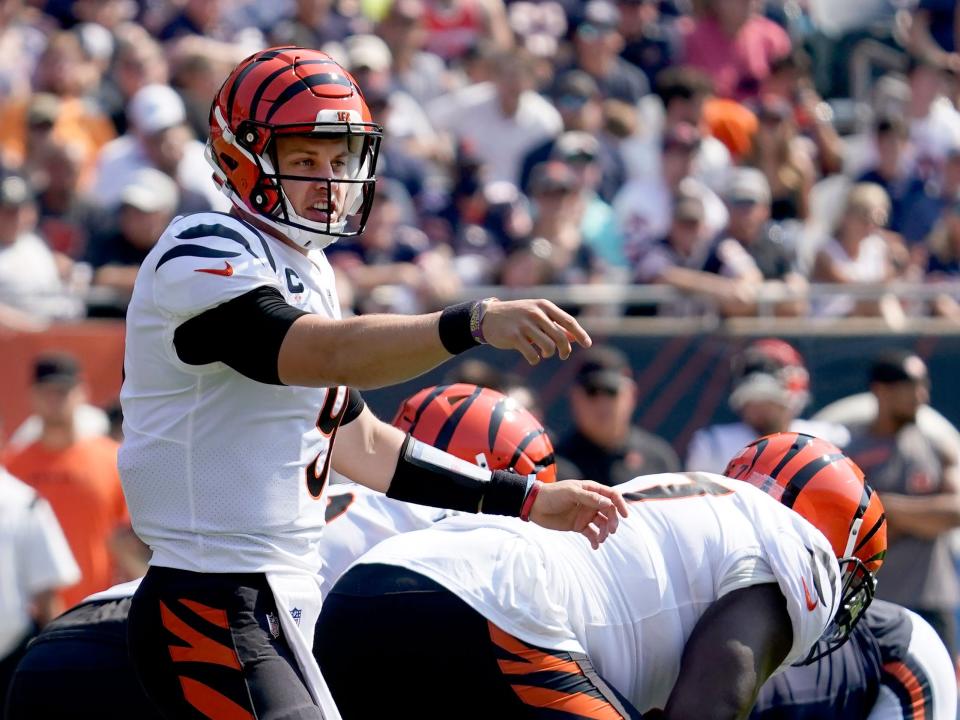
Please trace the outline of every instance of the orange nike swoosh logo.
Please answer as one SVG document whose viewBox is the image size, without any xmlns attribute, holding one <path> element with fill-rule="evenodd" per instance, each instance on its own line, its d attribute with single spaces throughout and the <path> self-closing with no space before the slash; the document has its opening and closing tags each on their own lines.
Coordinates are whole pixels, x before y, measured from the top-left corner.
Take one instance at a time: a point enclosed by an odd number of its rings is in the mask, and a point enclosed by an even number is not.
<svg viewBox="0 0 960 720">
<path fill-rule="evenodd" d="M 225 268 L 221 269 L 203 269 L 205 268 L 195 269 L 195 272 L 200 272 L 227 277 L 232 276 L 234 271 L 233 268 L 229 262 L 225 261 Z"/>
<path fill-rule="evenodd" d="M 818 601 L 817 599 L 811 596 L 804 578 L 801 578 L 802 583 L 805 597 L 806 606 L 808 611 L 812 611 L 817 607 Z"/>
</svg>

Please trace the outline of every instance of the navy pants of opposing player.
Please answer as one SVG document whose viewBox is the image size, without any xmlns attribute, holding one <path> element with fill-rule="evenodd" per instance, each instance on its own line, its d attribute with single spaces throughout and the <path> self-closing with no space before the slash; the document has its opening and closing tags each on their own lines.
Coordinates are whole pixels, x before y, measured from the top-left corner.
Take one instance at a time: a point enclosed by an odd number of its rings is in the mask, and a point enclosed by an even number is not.
<svg viewBox="0 0 960 720">
<path fill-rule="evenodd" d="M 167 568 L 151 567 L 132 600 L 128 628 L 130 656 L 139 681 L 164 717 L 175 719 L 252 720 L 263 717 L 278 720 L 321 720 L 322 716 L 307 690 L 292 652 L 281 634 L 275 599 L 263 574 L 202 574 Z"/>
<path fill-rule="evenodd" d="M 161 720 L 141 689 L 128 658 L 126 634 L 130 597 L 85 603 L 73 608 L 49 623 L 29 645 L 13 676 L 5 720 L 35 720 L 39 718 L 69 718 L 73 720 Z"/>
<path fill-rule="evenodd" d="M 372 718 L 464 719 L 597 720 L 634 720 L 642 716 L 598 675 L 585 655 L 540 648 L 521 641 L 492 624 L 452 593 L 422 575 L 392 565 L 358 565 L 343 575 L 325 601 L 317 628 L 314 652 L 344 720 L 368 720 Z"/>
</svg>

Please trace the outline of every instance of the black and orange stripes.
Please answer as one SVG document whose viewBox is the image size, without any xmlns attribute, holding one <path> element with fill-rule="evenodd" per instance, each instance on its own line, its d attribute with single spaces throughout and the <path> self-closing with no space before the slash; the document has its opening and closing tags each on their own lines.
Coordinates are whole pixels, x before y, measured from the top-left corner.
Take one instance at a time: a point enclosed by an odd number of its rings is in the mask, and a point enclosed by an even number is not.
<svg viewBox="0 0 960 720">
<path fill-rule="evenodd" d="M 838 558 L 844 554 L 854 522 L 862 521 L 853 554 L 862 561 L 871 572 L 876 572 L 882 563 L 886 548 L 886 521 L 881 502 L 866 482 L 860 468 L 829 442 L 802 433 L 777 433 L 760 439 L 749 445 L 728 464 L 725 475 L 751 483 L 771 495 L 809 520 L 828 538 Z"/>
<path fill-rule="evenodd" d="M 572 653 L 542 649 L 526 643 L 507 633 L 492 623 L 488 623 L 490 638 L 496 648 L 497 662 L 501 672 L 516 695 L 526 705 L 553 713 L 550 717 L 591 720 L 627 720 L 632 716 L 614 694 L 592 669 L 585 656 L 579 658 Z"/>
<path fill-rule="evenodd" d="M 161 600 L 159 606 L 162 625 L 176 640 L 167 646 L 175 667 L 184 666 L 177 675 L 185 700 L 205 717 L 215 720 L 254 720 L 255 716 L 251 710 L 248 697 L 230 698 L 209 684 L 198 679 L 192 670 L 198 665 L 217 666 L 238 673 L 242 672 L 242 667 L 230 635 L 229 623 L 226 611 L 181 597 L 174 605 L 175 610 Z"/>
<path fill-rule="evenodd" d="M 913 658 L 909 657 L 903 661 L 892 662 L 884 664 L 881 671 L 884 685 L 892 690 L 899 700 L 905 720 L 933 720 L 934 714 L 932 690 L 929 682 L 925 681 L 925 673 Z"/>
<path fill-rule="evenodd" d="M 552 444 L 539 421 L 509 398 L 493 390 L 469 384 L 460 383 L 426 388 L 403 402 L 392 423 L 419 440 L 471 462 L 476 462 L 477 455 L 482 453 L 490 470 L 509 470 L 523 475 L 536 474 L 539 480 L 550 482 L 556 479 L 555 460 Z"/>
</svg>

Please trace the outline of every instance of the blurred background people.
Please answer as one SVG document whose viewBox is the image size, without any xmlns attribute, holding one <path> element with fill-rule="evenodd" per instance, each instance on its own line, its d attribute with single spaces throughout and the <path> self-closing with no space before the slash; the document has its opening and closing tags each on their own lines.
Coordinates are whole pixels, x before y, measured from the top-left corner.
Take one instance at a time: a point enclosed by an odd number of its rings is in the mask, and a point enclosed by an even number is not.
<svg viewBox="0 0 960 720">
<path fill-rule="evenodd" d="M 634 425 L 633 414 L 637 404 L 637 389 L 628 360 L 622 352 L 610 346 L 596 345 L 583 353 L 583 359 L 568 395 L 573 425 L 572 432 L 560 438 L 555 447 L 558 458 L 558 473 L 565 477 L 589 477 L 601 483 L 613 486 L 627 481 L 638 475 L 677 471 L 681 467 L 676 453 L 666 441 Z"/>
<path fill-rule="evenodd" d="M 777 432 L 799 432 L 822 438 L 842 448 L 849 442 L 849 432 L 842 426 L 825 422 L 799 419 L 810 398 L 810 378 L 802 357 L 793 346 L 779 339 L 767 338 L 751 342 L 731 359 L 731 391 L 728 397 L 730 408 L 741 418 L 738 422 L 717 424 L 698 430 L 692 437 L 687 450 L 685 469 L 692 471 L 722 472 L 735 453 L 758 437 Z"/>
<path fill-rule="evenodd" d="M 930 380 L 926 365 L 920 357 L 911 351 L 891 350 L 876 357 L 870 366 L 868 378 L 870 392 L 876 397 L 877 415 L 870 423 L 851 426 L 851 441 L 844 450 L 862 469 L 883 501 L 888 523 L 888 548 L 884 566 L 885 579 L 878 585 L 877 597 L 909 607 L 932 625 L 950 652 L 952 659 L 957 657 L 955 610 L 960 606 L 960 584 L 950 550 L 949 531 L 960 526 L 960 488 L 958 484 L 956 447 L 917 426 L 917 412 L 930 398 Z"/>
</svg>

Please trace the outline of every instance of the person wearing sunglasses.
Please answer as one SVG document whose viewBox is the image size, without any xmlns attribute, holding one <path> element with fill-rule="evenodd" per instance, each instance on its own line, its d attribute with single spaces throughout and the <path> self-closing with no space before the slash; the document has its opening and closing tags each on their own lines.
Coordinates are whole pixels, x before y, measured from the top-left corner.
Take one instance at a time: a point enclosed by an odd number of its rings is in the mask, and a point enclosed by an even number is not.
<svg viewBox="0 0 960 720">
<path fill-rule="evenodd" d="M 555 449 L 564 460 L 557 463 L 560 474 L 580 477 L 579 471 L 590 471 L 589 477 L 612 486 L 627 482 L 638 475 L 677 471 L 681 467 L 676 453 L 665 440 L 634 425 L 632 419 L 637 403 L 637 389 L 627 357 L 618 348 L 597 345 L 582 354 L 583 362 L 576 375 L 568 396 L 573 427 L 570 433 L 562 438 Z"/>
</svg>

